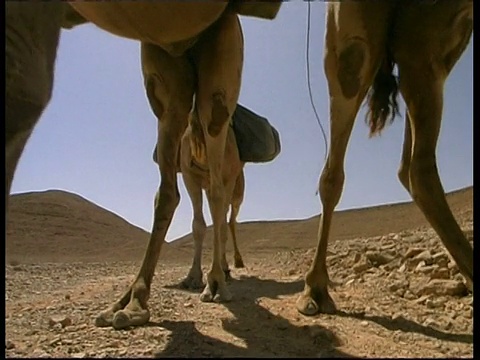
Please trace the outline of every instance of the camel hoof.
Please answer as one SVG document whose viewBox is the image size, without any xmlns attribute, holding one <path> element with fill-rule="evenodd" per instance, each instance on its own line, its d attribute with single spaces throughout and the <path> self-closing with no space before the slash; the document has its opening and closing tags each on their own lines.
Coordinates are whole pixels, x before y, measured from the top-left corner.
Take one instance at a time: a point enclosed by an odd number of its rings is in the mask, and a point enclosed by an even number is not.
<svg viewBox="0 0 480 360">
<path fill-rule="evenodd" d="M 213 300 L 213 296 L 210 290 L 207 285 L 205 289 L 200 296 L 200 300 L 203 302 L 212 302 Z"/>
<path fill-rule="evenodd" d="M 96 317 L 95 322 L 95 326 L 98 327 L 108 327 L 112 326 L 112 325 L 114 314 L 112 310 L 107 310 L 102 312 Z"/>
<path fill-rule="evenodd" d="M 324 293 L 315 299 L 309 293 L 305 293 L 299 296 L 296 303 L 296 307 L 299 312 L 304 315 L 308 316 L 312 316 L 318 314 L 318 313 L 333 314 L 336 312 L 336 307 L 334 302 L 326 290 L 321 292 Z"/>
<path fill-rule="evenodd" d="M 225 284 L 221 285 L 217 283 L 213 283 L 210 287 L 208 283 L 200 296 L 200 300 L 203 302 L 218 302 L 216 303 L 224 302 L 228 302 L 232 300 L 232 295 L 228 290 Z M 212 291 L 212 287 L 214 290 L 216 291 Z"/>
<path fill-rule="evenodd" d="M 113 318 L 112 327 L 117 330 L 123 329 L 134 326 L 140 326 L 144 325 L 149 322 L 150 315 L 149 310 L 143 310 L 133 312 L 126 310 L 121 310 L 116 313 Z"/>
</svg>

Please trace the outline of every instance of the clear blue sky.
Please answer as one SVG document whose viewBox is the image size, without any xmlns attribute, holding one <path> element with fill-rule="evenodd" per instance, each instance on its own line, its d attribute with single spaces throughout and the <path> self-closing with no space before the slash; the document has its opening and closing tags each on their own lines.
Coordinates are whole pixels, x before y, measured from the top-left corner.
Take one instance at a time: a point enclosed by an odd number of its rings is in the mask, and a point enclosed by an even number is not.
<svg viewBox="0 0 480 360">
<path fill-rule="evenodd" d="M 30 139 L 17 170 L 12 189 L 13 193 L 51 189 L 61 189 L 78 194 L 135 224 L 150 232 L 153 216 L 153 200 L 159 181 L 159 174 L 151 156 L 156 140 L 156 120 L 147 103 L 140 68 L 139 43 L 106 33 L 90 24 L 68 31 L 63 31 L 59 47 L 53 98 Z M 256 112 L 267 117 L 280 131 L 283 151 L 275 161 L 264 165 L 246 164 L 246 195 L 238 220 L 299 219 L 318 214 L 321 210 L 319 199 L 315 194 L 324 156 L 322 136 L 309 101 L 306 80 L 305 43 L 307 2 L 289 2 L 284 4 L 274 22 L 242 17 L 245 42 L 245 58 L 240 102 Z M 346 160 L 346 184 L 337 210 L 411 200 L 396 177 L 403 138 L 404 110 L 402 105 L 402 115 L 378 137 L 368 139 L 368 129 L 364 122 L 364 110 L 359 113 L 351 139 Z M 473 184 L 473 41 L 446 82 L 443 123 L 437 151 L 438 167 L 446 192 Z M 310 52 L 313 94 L 322 122 L 328 131 L 328 98 L 323 66 L 324 2 L 312 2 L 311 48 Z M 170 241 L 190 231 L 191 208 L 188 196 L 179 177 L 181 200 L 167 237 Z M 210 216 L 205 202 L 206 218 L 210 224 Z"/>
</svg>

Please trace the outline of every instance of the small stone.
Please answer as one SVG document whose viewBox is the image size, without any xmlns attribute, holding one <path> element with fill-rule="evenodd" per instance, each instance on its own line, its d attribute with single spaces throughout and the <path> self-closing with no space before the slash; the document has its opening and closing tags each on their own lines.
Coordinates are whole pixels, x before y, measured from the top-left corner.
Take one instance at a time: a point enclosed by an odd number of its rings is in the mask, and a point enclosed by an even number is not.
<svg viewBox="0 0 480 360">
<path fill-rule="evenodd" d="M 447 267 L 450 260 L 448 256 L 448 255 L 443 252 L 440 252 L 432 256 L 433 262 L 440 266 L 441 267 Z"/>
<path fill-rule="evenodd" d="M 401 273 L 405 272 L 406 268 L 406 264 L 404 262 L 399 268 L 397 271 Z"/>
<path fill-rule="evenodd" d="M 438 265 L 434 264 L 432 265 L 428 265 L 418 266 L 417 264 L 416 272 L 418 272 L 424 274 L 429 274 L 433 272 L 437 267 L 438 269 Z M 423 262 L 424 261 L 420 262 L 423 263 Z"/>
<path fill-rule="evenodd" d="M 61 337 L 59 336 L 57 336 L 49 342 L 49 345 L 53 347 L 54 346 L 61 341 Z"/>
<path fill-rule="evenodd" d="M 364 320 L 363 322 L 362 320 L 360 324 L 363 326 L 368 326 L 369 322 L 368 324 L 368 321 Z"/>
<path fill-rule="evenodd" d="M 419 268 L 420 269 L 426 265 L 425 261 L 421 260 L 423 261 L 418 262 L 418 263 L 415 268 L 414 270 L 415 272 L 419 272 Z"/>
<path fill-rule="evenodd" d="M 393 292 L 394 292 L 400 289 L 405 289 L 408 287 L 409 283 L 407 280 L 399 280 L 392 283 L 388 286 L 388 289 Z"/>
<path fill-rule="evenodd" d="M 403 296 L 405 299 L 410 300 L 416 299 L 416 295 L 411 292 L 408 290 L 406 290 Z"/>
<path fill-rule="evenodd" d="M 396 320 L 405 318 L 403 317 L 403 313 L 402 312 L 398 312 L 396 313 L 391 316 L 391 319 L 395 321 Z"/>
<path fill-rule="evenodd" d="M 442 295 L 461 296 L 467 293 L 467 290 L 464 283 L 460 281 L 454 280 L 432 279 L 427 284 L 420 288 L 418 294 L 421 295 L 431 294 Z"/>
<path fill-rule="evenodd" d="M 387 244 L 380 247 L 380 250 L 384 251 L 387 250 L 395 248 L 396 244 L 394 243 L 389 243 L 391 244 Z"/>
<path fill-rule="evenodd" d="M 423 240 L 423 236 L 418 234 L 414 234 L 407 236 L 403 237 L 403 240 L 404 242 L 415 243 L 421 242 Z"/>
<path fill-rule="evenodd" d="M 72 325 L 72 319 L 67 316 L 58 315 L 50 317 L 48 323 L 49 323 L 49 327 L 55 327 L 56 324 L 60 324 L 61 328 L 64 328 L 68 326 Z"/>
<path fill-rule="evenodd" d="M 350 280 L 346 281 L 345 286 L 347 286 L 351 284 L 355 281 L 355 278 L 351 278 L 353 279 L 348 279 Z"/>
<path fill-rule="evenodd" d="M 423 252 L 425 250 L 422 248 L 414 247 L 410 247 L 405 254 L 404 258 L 409 259 L 407 258 L 412 258 L 419 254 Z"/>
<path fill-rule="evenodd" d="M 11 341 L 10 340 L 6 340 L 5 344 L 5 348 L 6 350 L 10 350 L 15 348 L 15 344 Z"/>
<path fill-rule="evenodd" d="M 84 352 L 81 352 L 77 353 L 69 354 L 70 357 L 75 358 L 83 358 L 87 357 L 87 354 Z"/>
<path fill-rule="evenodd" d="M 441 327 L 439 323 L 433 319 L 431 318 L 427 318 L 423 323 L 424 326 L 440 328 Z"/>
<path fill-rule="evenodd" d="M 386 264 L 390 262 L 394 259 L 393 257 L 384 253 L 377 252 L 371 251 L 367 251 L 366 256 L 369 261 L 375 266 L 385 265 Z"/>
<path fill-rule="evenodd" d="M 354 254 L 353 263 L 355 264 L 359 262 L 361 258 L 361 254 L 357 252 Z"/>
<path fill-rule="evenodd" d="M 454 261 L 450 261 L 447 266 L 448 266 L 448 270 L 449 269 L 452 276 L 458 274 L 459 272 L 458 266 L 457 265 Z"/>
<path fill-rule="evenodd" d="M 70 300 L 71 296 L 70 298 L 70 294 L 66 294 L 65 297 L 66 300 Z"/>
<path fill-rule="evenodd" d="M 450 273 L 447 268 L 443 267 L 439 267 L 439 268 L 434 269 L 430 275 L 430 279 L 449 279 L 450 275 Z"/>
<path fill-rule="evenodd" d="M 468 319 L 472 319 L 473 317 L 473 309 L 472 307 L 468 307 L 465 312 L 464 317 Z"/>
<path fill-rule="evenodd" d="M 446 299 L 442 298 L 438 298 L 436 299 L 428 299 L 425 303 L 426 307 L 432 309 L 437 308 L 444 307 L 445 303 L 446 303 Z"/>
<path fill-rule="evenodd" d="M 419 304 L 423 304 L 427 302 L 430 298 L 432 296 L 428 295 L 424 295 L 414 301 L 415 303 Z"/>
<path fill-rule="evenodd" d="M 371 265 L 365 261 L 365 262 L 358 263 L 353 266 L 353 269 L 355 273 L 360 273 L 365 271 L 371 267 Z"/>
<path fill-rule="evenodd" d="M 188 302 L 186 303 L 184 303 L 184 307 L 189 308 L 193 307 L 193 304 Z"/>
<path fill-rule="evenodd" d="M 433 263 L 433 259 L 430 251 L 429 250 L 425 250 L 413 257 L 413 259 L 418 262 L 424 261 L 425 265 L 430 265 Z"/>
</svg>

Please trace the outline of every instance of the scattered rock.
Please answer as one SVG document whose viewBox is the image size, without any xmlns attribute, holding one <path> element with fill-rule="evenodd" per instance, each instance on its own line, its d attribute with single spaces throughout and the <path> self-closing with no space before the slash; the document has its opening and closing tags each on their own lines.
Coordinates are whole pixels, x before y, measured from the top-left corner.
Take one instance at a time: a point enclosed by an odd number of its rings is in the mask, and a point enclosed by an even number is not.
<svg viewBox="0 0 480 360">
<path fill-rule="evenodd" d="M 447 268 L 442 267 L 438 267 L 434 269 L 433 270 L 430 275 L 430 279 L 449 279 L 450 277 L 450 273 Z"/>
<path fill-rule="evenodd" d="M 447 300 L 444 298 L 436 298 L 434 299 L 427 299 L 425 303 L 426 307 L 431 309 L 436 308 L 444 307 Z"/>
<path fill-rule="evenodd" d="M 423 239 L 424 238 L 420 235 L 414 234 L 412 235 L 411 235 L 403 237 L 402 241 L 404 241 L 410 243 L 417 243 L 422 241 Z"/>
<path fill-rule="evenodd" d="M 355 264 L 359 262 L 361 258 L 361 254 L 357 252 L 354 253 L 353 263 Z"/>
<path fill-rule="evenodd" d="M 406 264 L 404 262 L 399 268 L 397 271 L 401 273 L 405 272 L 406 268 Z"/>
<path fill-rule="evenodd" d="M 395 292 L 400 289 L 405 289 L 409 286 L 409 282 L 406 280 L 399 280 L 392 283 L 388 286 L 388 289 L 393 292 Z"/>
<path fill-rule="evenodd" d="M 426 249 L 415 247 L 410 247 L 405 254 L 404 258 L 407 259 L 412 258 L 423 252 Z"/>
<path fill-rule="evenodd" d="M 366 261 L 366 259 L 364 259 L 364 261 L 358 263 L 353 266 L 353 269 L 355 273 L 360 273 L 365 271 L 371 267 L 371 264 Z"/>
<path fill-rule="evenodd" d="M 405 290 L 403 297 L 408 300 L 413 300 L 417 298 L 417 296 L 410 291 L 409 290 Z"/>
<path fill-rule="evenodd" d="M 461 296 L 466 294 L 467 292 L 466 286 L 463 282 L 455 280 L 433 279 L 426 284 L 418 289 L 417 295 L 424 295 L 431 294 L 440 295 Z"/>
<path fill-rule="evenodd" d="M 5 348 L 6 350 L 10 350 L 15 348 L 15 344 L 11 341 L 10 340 L 6 340 L 5 344 Z"/>
<path fill-rule="evenodd" d="M 394 259 L 394 257 L 384 253 L 372 251 L 367 251 L 366 256 L 369 261 L 375 266 L 385 265 L 386 264 L 390 262 Z"/>
<path fill-rule="evenodd" d="M 432 256 L 433 262 L 439 266 L 442 267 L 447 267 L 450 260 L 448 255 L 444 252 L 440 252 Z"/>
<path fill-rule="evenodd" d="M 423 261 L 425 265 L 430 265 L 433 263 L 433 259 L 430 251 L 429 250 L 425 250 L 420 253 L 414 256 L 413 259 L 413 263 L 418 263 Z"/>
<path fill-rule="evenodd" d="M 424 326 L 430 327 L 441 328 L 440 324 L 432 318 L 428 317 L 423 323 Z"/>
<path fill-rule="evenodd" d="M 60 324 L 61 328 L 64 328 L 68 326 L 72 325 L 72 321 L 70 317 L 63 315 L 57 315 L 50 317 L 48 321 L 49 327 L 54 327 L 58 324 Z"/>
</svg>

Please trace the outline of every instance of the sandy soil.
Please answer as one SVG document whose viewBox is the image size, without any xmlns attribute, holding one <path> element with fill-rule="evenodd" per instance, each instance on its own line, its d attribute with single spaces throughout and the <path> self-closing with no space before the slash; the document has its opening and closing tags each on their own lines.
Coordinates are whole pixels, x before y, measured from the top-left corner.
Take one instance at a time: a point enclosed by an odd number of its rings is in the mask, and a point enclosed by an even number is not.
<svg viewBox="0 0 480 360">
<path fill-rule="evenodd" d="M 182 290 L 178 285 L 188 272 L 193 251 L 191 235 L 165 246 L 157 268 L 150 300 L 151 322 L 145 327 L 119 331 L 95 327 L 93 321 L 97 313 L 104 309 L 125 291 L 137 272 L 149 234 L 79 196 L 60 191 L 13 195 L 7 227 L 6 306 L 6 355 L 10 357 L 193 357 L 473 357 L 473 296 L 467 292 L 457 268 L 417 208 L 410 203 L 338 212 L 334 219 L 328 258 L 330 276 L 337 286 L 330 291 L 339 309 L 337 314 L 306 317 L 297 313 L 294 306 L 297 295 L 303 288 L 303 276 L 313 257 L 318 217 L 300 221 L 285 221 L 241 223 L 238 228 L 239 245 L 247 268 L 232 270 L 233 279 L 229 286 L 235 300 L 226 304 L 201 303 L 197 293 Z M 448 200 L 465 233 L 473 244 L 473 187 L 449 194 Z M 211 229 L 207 234 L 203 263 L 206 272 L 211 256 Z"/>
</svg>

